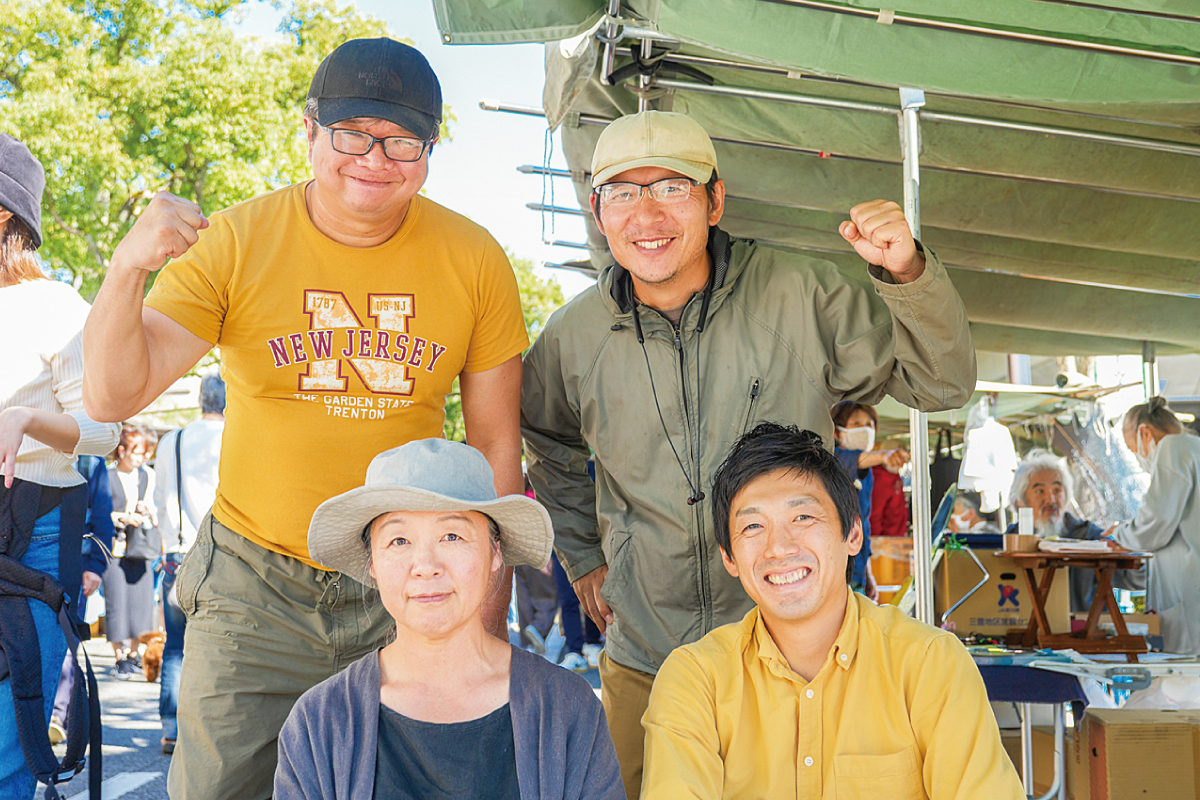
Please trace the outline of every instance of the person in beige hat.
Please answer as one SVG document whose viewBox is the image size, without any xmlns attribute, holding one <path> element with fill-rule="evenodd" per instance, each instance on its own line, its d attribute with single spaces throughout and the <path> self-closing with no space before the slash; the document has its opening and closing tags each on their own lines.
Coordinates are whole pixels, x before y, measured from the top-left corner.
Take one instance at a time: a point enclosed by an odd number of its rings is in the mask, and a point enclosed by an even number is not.
<svg viewBox="0 0 1200 800">
<path fill-rule="evenodd" d="M 543 568 L 549 561 L 553 537 L 549 515 L 539 503 L 523 495 L 496 497 L 492 470 L 481 453 L 463 443 L 428 438 L 386 451 L 372 459 L 364 485 L 324 501 L 314 512 L 308 535 L 309 551 L 317 562 L 378 590 L 381 603 L 396 625 L 390 642 L 302 695 L 280 732 L 274 798 L 367 798 L 480 797 L 529 800 L 539 798 L 624 798 L 618 766 L 599 701 L 584 678 L 494 637 L 484 627 L 483 606 L 495 589 L 492 577 L 505 566 L 528 565 Z"/>
<path fill-rule="evenodd" d="M 608 636 L 600 667 L 605 706 L 629 797 L 636 797 L 640 788 L 643 734 L 640 722 L 655 673 L 673 648 L 696 641 L 717 626 L 738 621 L 753 604 L 739 583 L 725 572 L 703 503 L 712 475 L 734 442 L 758 421 L 769 420 L 819 432 L 832 448 L 833 428 L 827 409 L 843 398 L 874 405 L 887 393 L 907 405 L 929 411 L 961 407 L 975 386 L 976 366 L 965 310 L 937 257 L 914 240 L 898 205 L 880 199 L 855 206 L 838 231 L 869 265 L 861 282 L 848 280 L 832 263 L 730 236 L 719 228 L 726 192 L 711 139 L 699 124 L 683 114 L 649 111 L 617 119 L 601 134 L 592 161 L 592 210 L 616 263 L 602 271 L 597 283 L 554 314 L 524 361 L 522 421 L 530 481 L 554 520 L 557 552 L 586 610 Z M 595 486 L 585 471 L 589 450 L 596 454 Z"/>
</svg>

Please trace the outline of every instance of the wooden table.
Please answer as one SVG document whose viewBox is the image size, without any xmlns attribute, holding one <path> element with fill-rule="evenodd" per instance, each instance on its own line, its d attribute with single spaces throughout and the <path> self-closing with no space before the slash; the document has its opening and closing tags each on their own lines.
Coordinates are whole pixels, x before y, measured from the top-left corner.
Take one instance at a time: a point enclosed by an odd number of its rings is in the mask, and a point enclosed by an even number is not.
<svg viewBox="0 0 1200 800">
<path fill-rule="evenodd" d="M 1113 594 L 1112 582 L 1116 569 L 1139 569 L 1149 554 L 1118 551 L 1107 553 L 1052 553 L 1038 552 L 1004 552 L 997 554 L 1012 559 L 1024 572 L 1033 605 L 1030 623 L 1025 630 L 1011 629 L 1006 639 L 1007 645 L 1034 648 L 1073 649 L 1081 653 L 1112 653 L 1125 654 L 1128 662 L 1137 663 L 1137 655 L 1149 651 L 1144 637 L 1130 635 Z M 1045 603 L 1057 572 L 1065 567 L 1095 570 L 1097 585 L 1084 630 L 1056 634 L 1050 630 L 1045 611 Z M 1115 636 L 1106 637 L 1097 624 L 1106 605 L 1117 632 Z M 1044 570 L 1039 583 L 1033 571 L 1037 569 Z"/>
</svg>

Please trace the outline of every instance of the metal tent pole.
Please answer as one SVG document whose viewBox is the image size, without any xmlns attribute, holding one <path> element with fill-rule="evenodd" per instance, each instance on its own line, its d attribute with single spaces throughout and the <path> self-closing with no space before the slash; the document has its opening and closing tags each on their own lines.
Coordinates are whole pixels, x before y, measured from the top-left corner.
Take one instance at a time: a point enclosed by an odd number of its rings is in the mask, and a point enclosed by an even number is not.
<svg viewBox="0 0 1200 800">
<path fill-rule="evenodd" d="M 921 113 L 924 118 L 931 121 L 971 125 L 1025 132 L 1039 135 L 1193 156 L 1200 155 L 1200 147 L 1179 142 L 1038 124 L 971 115 L 929 111 Z M 789 92 L 783 92 L 726 85 L 710 85 L 676 79 L 656 77 L 653 84 L 664 88 L 708 94 L 766 100 L 834 109 L 893 115 L 896 110 L 885 105 Z"/>
<path fill-rule="evenodd" d="M 917 619 L 928 624 L 934 624 L 932 560 L 932 514 L 930 493 L 929 450 L 927 415 L 912 408 L 910 412 L 910 427 L 912 454 L 911 506 L 913 518 L 915 614 Z M 904 192 L 904 212 L 914 237 L 919 238 L 921 234 L 919 184 L 920 119 L 919 111 L 926 101 L 922 90 L 900 88 L 901 108 L 900 129 L 903 158 Z"/>
<path fill-rule="evenodd" d="M 1156 357 L 1156 346 L 1154 341 L 1143 341 L 1142 350 L 1143 370 L 1142 368 L 1144 393 L 1147 400 L 1159 394 L 1159 388 L 1158 367 Z"/>
<path fill-rule="evenodd" d="M 651 87 L 651 77 L 647 74 L 642 74 L 639 79 L 638 109 L 639 113 L 649 110 L 649 102 L 647 98 L 647 94 Z M 648 62 L 652 55 L 652 41 L 648 39 L 642 39 L 640 43 L 640 53 L 642 60 Z"/>
<path fill-rule="evenodd" d="M 615 46 L 620 40 L 620 26 L 614 20 L 620 12 L 620 0 L 610 0 L 607 10 L 607 15 L 610 20 L 606 25 L 603 36 L 596 35 L 604 44 L 602 60 L 601 79 L 604 84 L 611 85 L 610 78 L 614 68 L 615 56 Z"/>
<path fill-rule="evenodd" d="M 854 7 L 842 2 L 830 2 L 826 0 L 760 0 L 758 1 L 862 17 L 890 25 L 904 25 L 978 35 L 991 38 L 1006 39 L 1078 50 L 1110 54 L 1191 66 L 1200 64 L 1200 56 L 1179 52 L 1168 52 L 1146 48 L 1046 34 L 1040 34 L 1029 31 L 1008 30 L 983 24 L 971 24 L 954 20 L 900 13 L 893 10 Z M 1166 18 L 1187 21 L 1196 21 L 1194 16 L 1172 15 Z M 1132 13 L 1138 12 L 1121 12 L 1117 9 L 1105 8 L 1109 12 Z"/>
</svg>

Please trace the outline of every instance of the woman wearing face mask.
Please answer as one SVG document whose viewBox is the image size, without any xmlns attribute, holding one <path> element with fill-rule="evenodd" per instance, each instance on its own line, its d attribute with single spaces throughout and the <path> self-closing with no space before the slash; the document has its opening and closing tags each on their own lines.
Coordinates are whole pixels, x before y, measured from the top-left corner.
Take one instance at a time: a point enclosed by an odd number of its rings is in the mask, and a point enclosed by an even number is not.
<svg viewBox="0 0 1200 800">
<path fill-rule="evenodd" d="M 835 453 L 854 481 L 858 490 L 860 514 L 863 528 L 864 546 L 855 557 L 851 581 L 851 586 L 873 600 L 878 600 L 878 591 L 871 567 L 870 526 L 871 500 L 873 485 L 872 466 L 883 466 L 892 471 L 898 471 L 909 459 L 909 454 L 901 449 L 885 451 L 873 450 L 878 418 L 874 408 L 845 399 L 832 407 L 831 414 L 835 426 Z"/>
<path fill-rule="evenodd" d="M 1132 550 L 1152 553 L 1146 603 L 1160 615 L 1165 651 L 1200 656 L 1200 439 L 1186 430 L 1161 397 L 1153 397 L 1146 403 L 1132 407 L 1124 417 L 1124 441 L 1151 477 L 1151 482 L 1136 518 L 1116 525 L 1109 532 L 1119 544 Z"/>
</svg>

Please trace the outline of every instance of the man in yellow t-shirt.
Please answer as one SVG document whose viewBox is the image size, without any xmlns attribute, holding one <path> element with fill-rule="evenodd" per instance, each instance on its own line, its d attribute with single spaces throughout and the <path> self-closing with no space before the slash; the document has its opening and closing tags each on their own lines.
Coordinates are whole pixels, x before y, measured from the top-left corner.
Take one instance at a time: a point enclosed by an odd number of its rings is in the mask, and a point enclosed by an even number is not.
<svg viewBox="0 0 1200 800">
<path fill-rule="evenodd" d="M 515 276 L 502 249 L 484 229 L 418 194 L 427 175 L 429 153 L 436 142 L 442 107 L 438 80 L 419 51 L 389 39 L 347 41 L 326 58 L 315 73 L 303 114 L 314 179 L 251 200 L 206 218 L 195 204 L 164 193 L 155 198 L 117 249 L 85 332 L 85 405 L 98 419 L 121 420 L 143 409 L 214 346 L 220 346 L 228 399 L 216 501 L 181 569 L 176 588 L 189 623 L 178 716 L 178 740 L 168 783 L 171 797 L 200 798 L 269 798 L 279 730 L 299 694 L 383 643 L 388 615 L 354 578 L 318 568 L 309 556 L 306 535 L 314 509 L 323 501 L 359 485 L 373 455 L 408 441 L 441 435 L 446 397 L 458 377 L 468 441 L 489 459 L 499 496 L 521 493 L 519 413 L 520 355 L 528 344 Z M 504 582 L 489 622 L 502 636 L 508 582 Z M 146 277 L 170 260 L 147 299 L 141 302 Z"/>
<path fill-rule="evenodd" d="M 764 423 L 742 438 L 715 474 L 712 495 L 714 528 L 725 566 L 757 604 L 742 621 L 718 628 L 697 642 L 672 651 L 658 673 L 642 723 L 646 733 L 642 800 L 790 797 L 879 800 L 1024 800 L 1021 784 L 1002 744 L 981 677 L 965 648 L 952 636 L 848 590 L 849 561 L 863 544 L 857 494 L 844 471 L 816 433 Z"/>
</svg>

